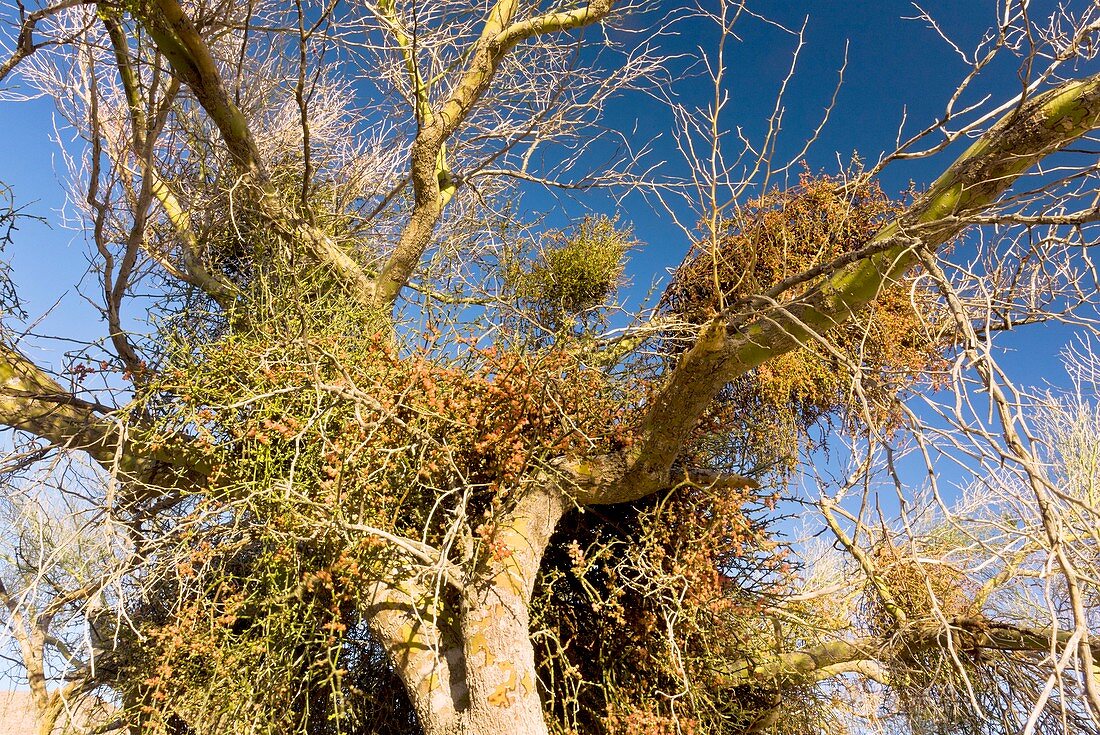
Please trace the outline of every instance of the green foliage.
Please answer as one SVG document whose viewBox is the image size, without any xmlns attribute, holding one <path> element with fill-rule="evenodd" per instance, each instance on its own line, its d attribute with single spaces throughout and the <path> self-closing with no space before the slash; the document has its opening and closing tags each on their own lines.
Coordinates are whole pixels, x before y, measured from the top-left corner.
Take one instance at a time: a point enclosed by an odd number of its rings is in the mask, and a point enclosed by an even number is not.
<svg viewBox="0 0 1100 735">
<path fill-rule="evenodd" d="M 616 219 L 601 215 L 586 217 L 574 230 L 550 232 L 546 235 L 536 258 L 527 265 L 516 265 L 506 270 L 506 281 L 521 308 L 528 310 L 541 328 L 551 333 L 586 325 L 592 318 L 592 311 L 606 305 L 621 283 L 626 255 L 636 244 L 631 231 L 619 228 Z"/>
<path fill-rule="evenodd" d="M 142 412 L 156 419 L 165 437 L 189 434 L 221 469 L 159 532 L 163 537 L 128 612 L 141 625 L 118 649 L 116 686 L 145 732 L 170 732 L 177 717 L 207 735 L 419 732 L 411 707 L 391 664 L 369 630 L 369 589 L 380 580 L 399 585 L 410 561 L 383 534 L 424 540 L 461 566 L 492 550 L 489 529 L 523 483 L 553 470 L 552 458 L 617 452 L 633 445 L 631 415 L 647 400 L 646 375 L 589 368 L 578 357 L 570 337 L 598 322 L 620 283 L 632 236 L 607 218 L 589 218 L 570 233 L 552 232 L 531 262 L 505 269 L 515 302 L 537 326 L 520 328 L 520 347 L 480 346 L 478 334 L 454 324 L 406 336 L 393 330 L 388 315 L 365 313 L 339 297 L 330 273 L 297 260 L 263 230 L 243 228 L 231 239 L 233 258 L 220 264 L 241 289 L 234 311 L 206 322 L 192 310 L 166 330 L 160 374 L 142 383 Z M 661 497 L 566 516 L 546 552 L 531 609 L 541 691 L 560 733 L 724 735 L 741 732 L 776 713 L 777 686 L 730 679 L 729 661 L 767 660 L 777 649 L 816 641 L 819 611 L 806 611 L 797 622 L 776 620 L 764 601 L 782 594 L 793 578 L 786 554 L 763 519 L 775 506 L 772 494 L 685 483 Z M 683 455 L 683 462 L 719 469 L 744 467 L 777 448 L 774 435 L 795 436 L 841 400 L 836 367 L 809 350 L 730 387 Z M 750 231 L 761 259 L 780 267 L 772 251 L 801 231 L 828 245 L 827 231 L 848 231 L 816 212 L 824 205 L 853 216 L 836 181 L 805 181 L 803 189 L 759 203 L 753 215 L 727 235 L 731 254 Z M 808 694 L 802 704 L 785 703 L 770 733 L 792 733 L 827 718 L 827 708 Z M 863 232 L 886 211 L 885 199 L 871 196 L 860 214 Z M 444 595 L 429 604 L 442 621 L 453 621 L 452 602 Z M 730 254 L 729 275 L 746 267 Z M 703 318 L 680 300 L 684 318 Z M 890 330 L 897 324 L 880 318 L 873 329 Z M 782 277 L 761 267 L 755 278 Z M 730 280 L 724 299 L 740 293 Z"/>
<path fill-rule="evenodd" d="M 290 280 L 274 258 L 250 281 L 253 295 L 248 320 L 203 342 L 189 330 L 168 341 L 166 363 L 158 379 L 146 385 L 150 411 L 160 414 L 163 434 L 189 433 L 222 469 L 213 479 L 217 493 L 197 488 L 195 497 L 162 533 L 162 551 L 148 564 L 140 595 L 128 611 L 140 624 L 134 637 L 122 643 L 119 654 L 125 665 L 117 684 L 142 732 L 171 732 L 176 717 L 202 733 L 415 733 L 408 699 L 362 619 L 363 591 L 394 565 L 396 555 L 375 536 L 349 531 L 350 524 L 402 531 L 422 527 L 438 494 L 424 479 L 416 444 L 407 452 L 388 452 L 389 441 L 410 446 L 410 435 L 432 430 L 430 421 L 407 412 L 405 420 L 384 421 L 380 415 L 400 408 L 348 400 L 360 384 L 408 392 L 415 377 L 405 372 L 390 339 L 359 314 L 330 300 L 310 298 L 324 274 Z"/>
<path fill-rule="evenodd" d="M 629 444 L 627 380 L 583 367 L 567 349 L 552 347 L 535 354 L 480 346 L 453 333 L 412 346 L 340 300 L 320 297 L 326 277 L 276 257 L 251 272 L 248 300 L 232 329 L 214 330 L 205 338 L 188 324 L 166 339 L 165 365 L 156 379 L 144 383 L 145 413 L 157 417 L 164 436 L 190 435 L 220 469 L 208 488 L 197 488 L 186 513 L 161 530 L 164 551 L 155 556 L 129 613 L 142 625 L 119 649 L 124 672 L 115 682 L 148 732 L 167 731 L 176 715 L 206 734 L 400 732 L 413 721 L 406 697 L 368 627 L 366 591 L 376 582 L 398 583 L 409 560 L 378 534 L 398 534 L 454 550 L 457 563 L 477 555 L 488 540 L 482 532 L 520 484 L 562 453 L 608 452 Z"/>
<path fill-rule="evenodd" d="M 352 629 L 357 592 L 368 578 L 365 569 L 379 554 L 371 546 L 337 551 L 332 538 L 294 543 L 284 534 L 252 528 L 242 533 L 195 537 L 173 558 L 171 567 L 160 564 L 159 579 L 146 584 L 144 597 L 131 612 L 143 622 L 138 632 L 143 638 L 124 641 L 125 658 L 119 687 L 128 703 L 128 715 L 146 733 L 171 732 L 173 719 L 178 717 L 196 731 L 206 733 L 364 733 L 411 732 L 409 705 L 377 646 L 362 627 Z"/>
<path fill-rule="evenodd" d="M 302 266 L 263 234 L 239 240 L 242 299 L 224 327 L 203 331 L 193 313 L 169 336 L 160 377 L 144 385 L 146 409 L 167 436 L 190 434 L 221 468 L 214 493 L 200 489 L 153 564 L 130 613 L 143 624 L 118 654 L 127 667 L 116 683 L 147 731 L 170 730 L 171 717 L 180 717 L 206 734 L 416 732 L 415 719 L 399 682 L 369 630 L 366 591 L 379 579 L 398 582 L 403 556 L 378 533 L 423 539 L 461 563 L 480 554 L 489 528 L 520 484 L 550 467 L 551 458 L 613 452 L 632 445 L 629 415 L 646 396 L 635 376 L 587 369 L 559 336 L 590 326 L 614 294 L 633 238 L 608 218 L 591 218 L 570 233 L 552 233 L 533 262 L 508 270 L 514 298 L 538 324 L 540 350 L 480 347 L 475 336 L 429 330 L 411 345 L 390 329 L 385 315 L 370 316 L 332 296 L 332 280 L 322 269 Z M 777 624 L 760 602 L 789 584 L 791 569 L 763 519 L 775 497 L 685 483 L 665 497 L 570 516 L 561 524 L 543 562 L 533 609 L 541 687 L 562 732 L 719 734 L 742 731 L 775 707 L 769 686 L 731 684 L 723 669 L 730 661 L 767 658 L 777 635 L 794 643 L 814 638 L 804 624 Z M 807 403 L 837 400 L 835 378 L 822 360 L 805 357 L 772 377 L 760 370 L 750 391 L 731 391 L 720 405 L 739 417 L 733 426 L 756 427 L 746 416 L 774 415 L 768 430 L 799 432 L 807 423 L 782 412 L 793 394 Z M 750 451 L 730 438 L 724 416 L 710 415 L 684 458 L 712 468 L 746 464 L 768 440 L 753 438 Z M 804 220 L 822 201 L 840 208 L 835 184 L 807 184 L 807 192 L 778 197 Z M 817 711 L 809 699 L 803 708 L 789 708 L 774 732 L 794 732 Z M 768 220 L 779 204 L 761 203 L 758 216 Z M 665 693 L 688 688 L 692 697 L 667 699 Z"/>
</svg>

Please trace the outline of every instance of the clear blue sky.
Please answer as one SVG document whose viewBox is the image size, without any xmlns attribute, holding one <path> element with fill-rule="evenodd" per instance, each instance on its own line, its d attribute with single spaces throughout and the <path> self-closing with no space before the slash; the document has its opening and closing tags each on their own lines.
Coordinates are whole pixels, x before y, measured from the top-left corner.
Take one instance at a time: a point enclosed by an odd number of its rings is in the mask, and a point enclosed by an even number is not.
<svg viewBox="0 0 1100 735">
<path fill-rule="evenodd" d="M 916 14 L 912 4 L 901 0 L 758 0 L 749 7 L 789 27 L 797 28 L 809 16 L 799 68 L 786 97 L 786 116 L 780 154 L 797 151 L 829 102 L 848 43 L 848 65 L 833 117 L 806 160 L 812 169 L 836 171 L 837 157 L 846 162 L 854 151 L 870 162 L 893 147 L 903 110 L 908 114 L 910 132 L 934 119 L 966 70 L 960 58 L 922 22 L 901 19 Z M 87 245 L 82 234 L 62 227 L 57 213 L 63 203 L 52 110 L 48 99 L 0 105 L 0 125 L 6 144 L 0 148 L 0 179 L 14 186 L 17 200 L 52 223 L 52 228 L 27 221 L 8 257 L 32 317 L 39 316 L 60 300 L 51 317 L 36 330 L 81 338 L 103 335 L 97 314 L 77 295 L 75 285 L 87 267 Z M 743 41 L 730 47 L 730 106 L 727 127 L 742 126 L 750 135 L 757 134 L 773 103 L 775 91 L 790 62 L 794 39 L 748 18 L 736 29 Z M 662 212 L 652 210 L 638 197 L 631 197 L 622 214 L 647 246 L 633 258 L 632 275 L 638 293 L 668 268 L 677 265 L 690 243 Z M 922 4 L 962 48 L 971 49 L 994 20 L 995 0 L 930 0 Z M 634 131 L 636 141 L 655 139 L 655 156 L 676 163 L 667 130 L 670 118 L 657 105 L 635 97 L 611 108 L 608 124 Z M 901 191 L 911 179 L 919 185 L 927 184 L 947 165 L 957 149 L 928 160 L 900 164 L 888 170 L 882 182 L 886 191 Z M 672 51 L 691 52 L 715 39 L 698 27 L 664 41 Z M 1056 353 L 1065 337 L 1060 332 L 1036 330 L 1032 337 L 1045 355 Z M 1011 73 L 993 74 L 1002 88 L 976 88 L 1005 99 L 1013 93 Z M 686 81 L 678 86 L 687 101 L 698 91 L 701 105 L 710 91 L 701 83 Z M 527 200 L 533 207 L 551 207 L 550 200 L 536 196 Z M 636 28 L 654 20 L 657 12 L 630 21 Z M 94 296 L 95 281 L 87 278 L 86 289 Z M 675 4 L 658 3 L 661 12 Z"/>
</svg>

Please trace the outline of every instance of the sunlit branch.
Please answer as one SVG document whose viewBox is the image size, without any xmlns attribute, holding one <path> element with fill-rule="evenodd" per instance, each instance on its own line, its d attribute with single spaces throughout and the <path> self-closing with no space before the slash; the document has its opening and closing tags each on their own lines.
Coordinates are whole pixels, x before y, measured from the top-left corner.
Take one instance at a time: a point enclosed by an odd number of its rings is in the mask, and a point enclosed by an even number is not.
<svg viewBox="0 0 1100 735">
<path fill-rule="evenodd" d="M 590 461 L 577 477 L 579 503 L 619 502 L 642 497 L 668 484 L 667 475 L 694 425 L 723 385 L 766 361 L 795 348 L 809 336 L 807 330 L 825 333 L 849 319 L 916 262 L 918 248 L 934 248 L 958 235 L 969 214 L 977 214 L 996 201 L 1012 182 L 1045 156 L 1084 135 L 1100 123 L 1100 77 L 1095 77 L 1069 82 L 1033 98 L 1026 105 L 1010 113 L 968 149 L 904 215 L 882 229 L 868 245 L 878 252 L 825 276 L 823 281 L 803 296 L 782 306 L 782 313 L 745 319 L 740 314 L 720 315 L 702 329 L 694 346 L 680 357 L 679 362 L 651 402 L 641 425 L 642 442 L 630 457 L 606 462 L 623 470 L 607 472 Z"/>
</svg>

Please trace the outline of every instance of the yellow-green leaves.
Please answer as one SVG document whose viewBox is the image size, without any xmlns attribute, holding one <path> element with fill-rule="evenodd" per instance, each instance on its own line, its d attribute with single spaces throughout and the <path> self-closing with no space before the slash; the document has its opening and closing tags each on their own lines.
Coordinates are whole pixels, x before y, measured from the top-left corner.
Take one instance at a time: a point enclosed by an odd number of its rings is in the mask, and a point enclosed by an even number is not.
<svg viewBox="0 0 1100 735">
<path fill-rule="evenodd" d="M 554 332 L 584 321 L 588 312 L 606 304 L 621 283 L 626 253 L 636 244 L 631 231 L 619 228 L 615 219 L 600 216 L 586 218 L 574 230 L 553 232 L 546 237 L 538 255 L 530 265 L 518 266 L 506 275 L 520 305 L 531 310 L 543 328 Z"/>
</svg>

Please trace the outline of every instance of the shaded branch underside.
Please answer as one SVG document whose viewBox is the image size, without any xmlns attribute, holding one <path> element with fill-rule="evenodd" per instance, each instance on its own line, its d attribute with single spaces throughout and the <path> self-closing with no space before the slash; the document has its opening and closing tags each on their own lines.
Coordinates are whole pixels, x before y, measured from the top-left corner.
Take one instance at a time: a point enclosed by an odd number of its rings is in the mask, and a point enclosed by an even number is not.
<svg viewBox="0 0 1100 735">
<path fill-rule="evenodd" d="M 149 441 L 150 431 L 144 427 L 128 425 L 124 416 L 107 416 L 106 408 L 83 400 L 65 390 L 47 373 L 11 347 L 0 344 L 0 424 L 38 437 L 57 447 L 85 452 L 106 470 L 125 480 L 160 491 L 177 488 L 186 489 L 200 488 L 207 483 L 216 468 L 188 439 Z"/>
</svg>

